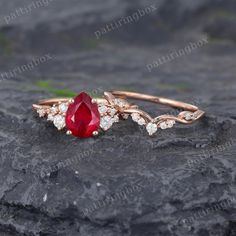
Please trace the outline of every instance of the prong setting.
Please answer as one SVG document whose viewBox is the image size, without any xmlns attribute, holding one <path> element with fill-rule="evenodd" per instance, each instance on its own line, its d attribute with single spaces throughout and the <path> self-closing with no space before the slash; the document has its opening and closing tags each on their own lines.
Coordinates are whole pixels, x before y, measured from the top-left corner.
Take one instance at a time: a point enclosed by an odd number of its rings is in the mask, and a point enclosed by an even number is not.
<svg viewBox="0 0 236 236">
<path fill-rule="evenodd" d="M 98 136 L 99 132 L 98 131 L 94 131 L 93 134 L 94 137 Z"/>
<path fill-rule="evenodd" d="M 153 96 L 137 93 L 121 91 L 114 91 L 112 92 L 104 92 L 104 98 L 94 98 L 83 92 L 73 99 L 59 98 L 43 100 L 39 101 L 39 104 L 33 104 L 33 107 L 37 112 L 40 117 L 44 117 L 53 123 L 58 130 L 62 130 L 66 127 L 69 130 L 65 133 L 68 135 L 72 134 L 77 137 L 87 137 L 98 136 L 99 132 L 105 131 L 111 128 L 114 123 L 119 122 L 120 119 L 126 119 L 130 116 L 134 122 L 141 126 L 145 126 L 147 131 L 150 136 L 154 135 L 158 129 L 163 129 L 171 128 L 176 124 L 174 123 L 190 124 L 199 119 L 206 113 L 197 107 L 190 104 Z M 159 103 L 176 107 L 185 110 L 176 115 L 169 115 L 167 114 L 158 116 L 154 118 L 146 112 L 138 108 L 138 106 L 131 104 L 124 99 L 126 97 Z M 89 112 L 93 113 L 92 119 L 95 121 L 95 126 L 91 129 L 86 130 L 87 133 L 79 133 L 83 130 L 79 126 L 73 125 L 75 115 L 77 115 L 78 120 L 82 120 L 90 117 L 82 114 L 88 114 Z M 86 112 L 82 109 L 82 113 L 76 112 L 72 109 L 81 110 L 81 100 L 90 108 Z M 83 125 L 87 128 L 94 125 L 88 122 L 89 125 Z"/>
<path fill-rule="evenodd" d="M 69 129 L 66 133 L 68 135 L 72 135 L 72 133 Z"/>
</svg>

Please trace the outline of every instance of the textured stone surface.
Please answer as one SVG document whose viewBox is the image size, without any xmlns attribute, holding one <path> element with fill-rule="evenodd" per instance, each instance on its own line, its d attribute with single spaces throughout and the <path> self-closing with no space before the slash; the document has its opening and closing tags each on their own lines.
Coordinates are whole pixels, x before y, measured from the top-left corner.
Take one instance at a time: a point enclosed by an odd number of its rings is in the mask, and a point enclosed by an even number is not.
<svg viewBox="0 0 236 236">
<path fill-rule="evenodd" d="M 9 72 L 0 82 L 0 235 L 13 236 L 52 236 L 57 235 L 80 236 L 153 236 L 165 235 L 190 236 L 232 236 L 236 235 L 235 186 L 236 122 L 235 97 L 236 51 L 234 39 L 235 35 L 233 28 L 227 28 L 229 21 L 235 24 L 235 1 L 160 1 L 157 13 L 143 17 L 136 22 L 109 33 L 98 41 L 93 33 L 107 23 L 128 15 L 143 6 L 152 5 L 153 1 L 137 1 L 133 3 L 126 1 L 69 1 L 55 0 L 48 6 L 20 17 L 9 25 L 1 20 L 0 43 L 0 72 Z M 104 90 L 123 89 L 148 93 L 177 99 L 199 105 L 206 113 L 206 118 L 190 126 L 177 125 L 172 129 L 160 131 L 153 138 L 149 138 L 145 130 L 141 129 L 131 120 L 115 124 L 112 129 L 95 139 L 79 140 L 57 131 L 50 123 L 38 118 L 31 110 L 31 104 L 42 98 L 60 95 L 72 95 L 83 90 L 90 92 L 97 96 Z M 190 43 L 197 42 L 208 35 L 208 44 L 189 53 L 166 62 L 149 72 L 146 65 L 164 56 L 168 55 L 174 50 L 182 49 Z M 11 1 L 3 0 L 0 9 L 2 17 L 28 1 Z M 24 72 L 17 70 L 16 76 L 10 76 L 10 72 L 20 66 L 42 57 L 46 60 Z M 176 111 L 164 107 L 141 103 L 147 111 L 153 111 L 162 114 Z M 220 26 L 214 24 L 214 20 L 225 22 Z"/>
</svg>

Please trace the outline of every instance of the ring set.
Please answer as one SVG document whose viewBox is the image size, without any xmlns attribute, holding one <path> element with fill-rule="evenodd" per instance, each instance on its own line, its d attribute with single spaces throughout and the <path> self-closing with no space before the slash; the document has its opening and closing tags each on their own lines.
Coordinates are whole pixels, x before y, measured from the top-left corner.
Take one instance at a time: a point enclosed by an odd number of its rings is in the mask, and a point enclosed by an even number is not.
<svg viewBox="0 0 236 236">
<path fill-rule="evenodd" d="M 160 97 L 138 93 L 123 91 L 115 91 L 111 92 L 104 92 L 104 98 L 93 98 L 84 92 L 81 93 L 73 99 L 63 98 L 59 98 L 47 99 L 39 101 L 38 104 L 33 104 L 33 109 L 36 110 L 40 117 L 46 117 L 48 121 L 52 122 L 58 130 L 67 130 L 67 134 L 75 136 L 79 138 L 87 138 L 98 135 L 100 130 L 106 131 L 111 128 L 113 124 L 131 117 L 134 122 L 141 126 L 145 126 L 147 131 L 150 136 L 154 135 L 158 129 L 163 129 L 172 128 L 175 123 L 190 124 L 199 119 L 203 116 L 205 112 L 201 110 L 196 106 L 186 103 Z M 154 118 L 149 114 L 141 109 L 136 105 L 132 104 L 126 100 L 126 98 L 137 99 L 170 106 L 183 110 L 176 116 L 167 114 L 158 116 Z"/>
</svg>

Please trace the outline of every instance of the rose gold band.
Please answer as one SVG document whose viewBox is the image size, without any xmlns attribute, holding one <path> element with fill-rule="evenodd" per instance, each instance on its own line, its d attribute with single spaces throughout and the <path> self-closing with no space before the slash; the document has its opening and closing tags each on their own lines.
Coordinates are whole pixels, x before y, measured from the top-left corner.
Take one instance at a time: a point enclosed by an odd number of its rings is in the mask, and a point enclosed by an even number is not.
<svg viewBox="0 0 236 236">
<path fill-rule="evenodd" d="M 112 124 L 119 121 L 119 116 L 125 119 L 131 116 L 134 121 L 141 125 L 145 125 L 147 130 L 150 135 L 154 134 L 157 130 L 159 128 L 163 129 L 170 128 L 177 122 L 184 124 L 190 124 L 199 119 L 206 113 L 201 110 L 196 106 L 186 103 L 174 100 L 161 97 L 155 96 L 139 93 L 124 91 L 114 91 L 110 92 L 104 92 L 104 98 L 93 98 L 91 103 L 98 103 L 99 111 L 101 115 L 101 123 L 100 127 L 104 130 L 106 130 L 110 128 Z M 158 116 L 154 118 L 149 114 L 141 109 L 136 105 L 129 103 L 125 98 L 136 99 L 146 101 L 169 106 L 183 110 L 176 116 L 167 114 Z M 34 104 L 33 108 L 40 112 L 50 115 L 50 109 L 55 106 L 59 106 L 59 105 L 64 103 L 68 105 L 74 102 L 74 99 L 64 98 L 54 98 L 52 99 L 47 99 L 39 101 L 38 104 Z M 59 115 L 65 116 L 65 113 L 60 113 Z M 106 122 L 110 124 L 104 123 Z"/>
<path fill-rule="evenodd" d="M 140 93 L 123 91 L 113 91 L 111 92 L 114 96 L 122 98 L 129 98 L 141 100 L 147 101 L 160 104 L 171 106 L 177 108 L 186 110 L 193 111 L 193 112 L 198 110 L 198 107 L 195 106 L 187 103 L 181 102 L 178 101 L 165 98 L 156 96 L 148 95 Z"/>
<path fill-rule="evenodd" d="M 195 111 L 199 110 L 198 107 L 190 104 L 174 100 L 161 97 L 144 94 L 140 93 L 124 91 L 113 91 L 111 92 L 110 92 L 113 96 L 125 99 L 128 98 L 140 100 L 147 101 L 159 104 L 167 105 L 172 107 L 186 110 L 195 112 Z M 59 102 L 65 102 L 71 99 L 67 98 L 53 98 L 51 99 L 40 100 L 38 104 L 41 105 L 52 105 Z M 97 99 L 98 103 L 102 103 L 106 100 L 102 98 Z"/>
</svg>

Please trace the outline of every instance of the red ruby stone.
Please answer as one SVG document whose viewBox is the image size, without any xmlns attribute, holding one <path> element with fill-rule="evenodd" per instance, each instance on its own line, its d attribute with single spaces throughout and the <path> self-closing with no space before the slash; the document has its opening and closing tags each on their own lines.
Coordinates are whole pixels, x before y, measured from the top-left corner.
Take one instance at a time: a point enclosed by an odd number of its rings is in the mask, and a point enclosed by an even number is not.
<svg viewBox="0 0 236 236">
<path fill-rule="evenodd" d="M 74 103 L 70 104 L 67 111 L 66 116 L 66 126 L 69 131 L 71 131 L 74 136 L 81 138 L 87 138 L 93 136 L 93 132 L 98 130 L 100 125 L 100 114 L 98 110 L 98 106 L 96 103 L 92 103 L 92 99 L 87 93 L 83 92 L 78 95 L 78 96 L 74 98 Z"/>
</svg>

